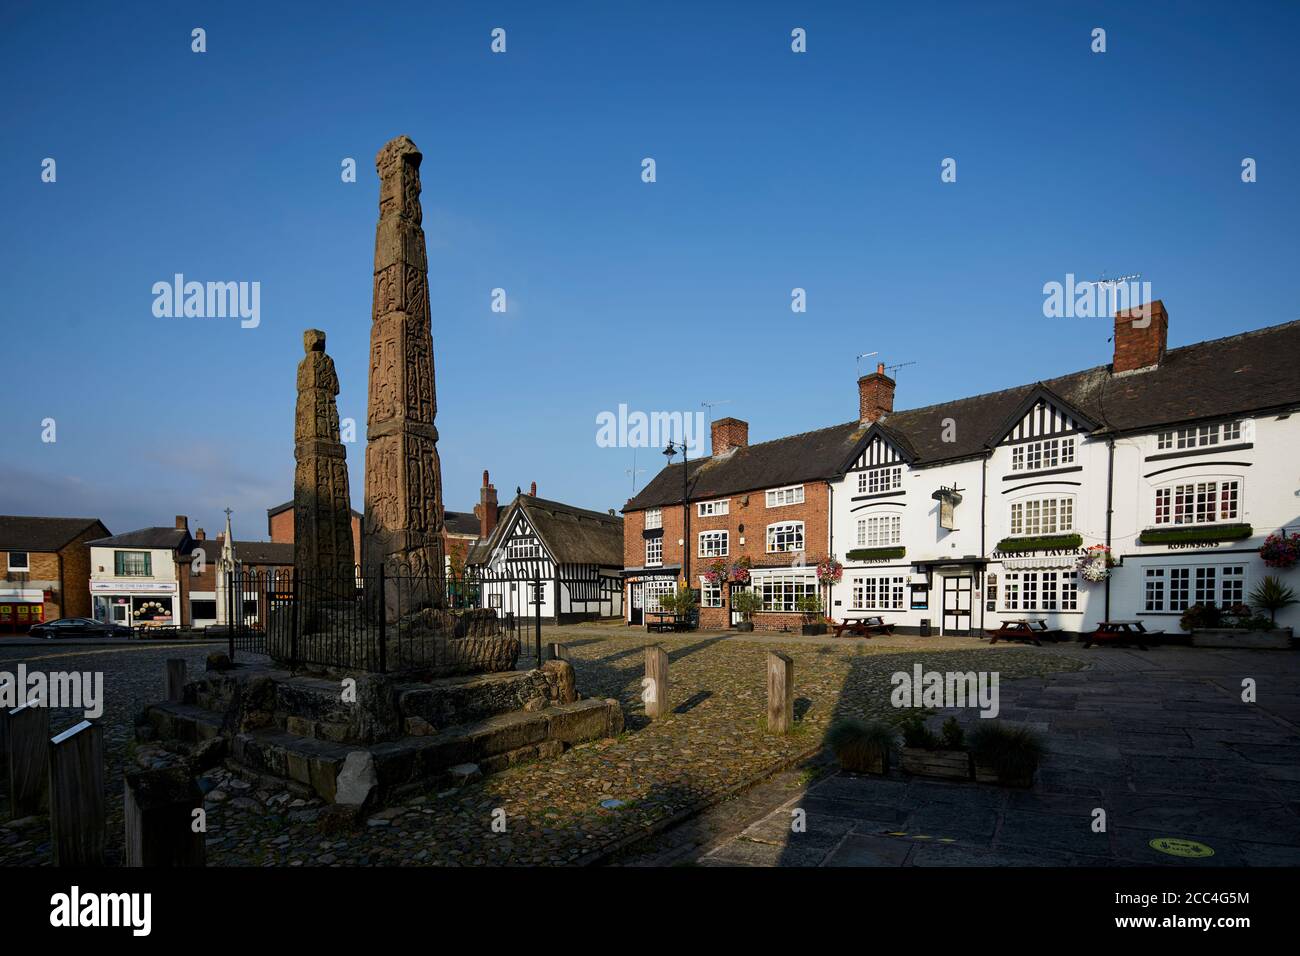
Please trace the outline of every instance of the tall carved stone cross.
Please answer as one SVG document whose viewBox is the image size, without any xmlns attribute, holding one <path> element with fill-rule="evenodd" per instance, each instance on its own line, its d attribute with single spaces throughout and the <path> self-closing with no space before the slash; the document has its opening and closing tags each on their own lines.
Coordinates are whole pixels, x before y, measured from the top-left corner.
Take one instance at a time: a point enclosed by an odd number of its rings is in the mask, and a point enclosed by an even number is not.
<svg viewBox="0 0 1300 956">
<path fill-rule="evenodd" d="M 341 442 L 336 397 L 340 388 L 333 361 L 325 352 L 326 333 L 313 329 L 304 332 L 304 358 L 298 366 L 295 435 L 294 533 L 294 569 L 299 575 L 322 579 L 321 585 L 343 587 L 354 575 L 354 551 L 351 524 L 351 503 L 344 447 Z"/>
<path fill-rule="evenodd" d="M 377 155 L 376 166 L 380 181 L 379 219 L 376 232 L 365 471 L 365 512 L 362 548 L 365 573 L 374 574 L 379 567 L 419 576 L 441 593 L 443 573 L 442 546 L 443 507 L 435 420 L 436 404 L 425 241 L 422 226 L 419 168 L 423 157 L 409 137 L 400 136 L 386 144 Z"/>
</svg>

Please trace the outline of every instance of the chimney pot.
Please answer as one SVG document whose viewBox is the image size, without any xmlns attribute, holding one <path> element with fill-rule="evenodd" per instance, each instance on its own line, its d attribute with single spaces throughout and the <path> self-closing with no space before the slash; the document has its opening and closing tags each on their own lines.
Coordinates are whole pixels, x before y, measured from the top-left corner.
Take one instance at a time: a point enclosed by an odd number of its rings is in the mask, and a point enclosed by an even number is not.
<svg viewBox="0 0 1300 956">
<path fill-rule="evenodd" d="M 205 532 L 203 528 L 200 528 L 196 530 L 195 539 L 201 541 L 206 540 Z"/>
<path fill-rule="evenodd" d="M 537 497 L 537 485 L 535 481 L 530 484 L 530 496 Z"/>
<path fill-rule="evenodd" d="M 1113 373 L 1120 373 L 1158 366 L 1164 357 L 1167 344 L 1168 316 L 1161 300 L 1155 300 L 1149 303 L 1117 312 L 1115 316 L 1114 337 Z"/>
<path fill-rule="evenodd" d="M 717 456 L 736 448 L 746 448 L 748 443 L 748 423 L 733 417 L 726 417 L 713 422 L 711 427 L 712 449 L 712 455 Z"/>
<path fill-rule="evenodd" d="M 483 472 L 483 487 L 487 487 L 489 484 L 489 473 L 486 468 Z"/>
<path fill-rule="evenodd" d="M 885 367 L 883 363 L 878 363 L 877 371 L 859 378 L 860 420 L 861 424 L 869 424 L 886 418 L 893 410 L 895 384 L 894 380 L 885 374 Z"/>
</svg>

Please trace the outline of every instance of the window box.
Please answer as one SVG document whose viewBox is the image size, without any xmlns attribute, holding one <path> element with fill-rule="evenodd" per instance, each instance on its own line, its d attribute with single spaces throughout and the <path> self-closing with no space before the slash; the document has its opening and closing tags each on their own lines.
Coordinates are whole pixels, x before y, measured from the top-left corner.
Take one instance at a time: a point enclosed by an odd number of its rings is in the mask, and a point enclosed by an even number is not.
<svg viewBox="0 0 1300 956">
<path fill-rule="evenodd" d="M 996 546 L 997 551 L 1008 553 L 1043 550 L 1066 550 L 1079 548 L 1082 544 L 1082 536 L 1076 533 L 1031 537 L 1010 537 L 1002 539 Z"/>
<path fill-rule="evenodd" d="M 1254 533 L 1251 524 L 1239 523 L 1237 524 L 1167 528 L 1149 528 L 1142 531 L 1139 537 L 1139 544 L 1168 544 L 1236 540 L 1251 537 Z"/>
<path fill-rule="evenodd" d="M 905 546 L 897 546 L 895 547 L 860 548 L 848 550 L 845 557 L 851 561 L 860 561 L 882 559 L 895 559 L 904 557 L 906 552 Z"/>
</svg>

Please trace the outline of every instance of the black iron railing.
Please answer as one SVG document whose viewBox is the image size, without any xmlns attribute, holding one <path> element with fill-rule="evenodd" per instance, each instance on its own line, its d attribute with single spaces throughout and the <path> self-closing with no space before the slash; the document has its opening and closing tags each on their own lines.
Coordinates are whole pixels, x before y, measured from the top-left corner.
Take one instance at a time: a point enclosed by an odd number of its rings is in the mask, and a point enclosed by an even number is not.
<svg viewBox="0 0 1300 956">
<path fill-rule="evenodd" d="M 540 663 L 543 580 L 481 569 L 440 577 L 388 571 L 381 567 L 372 573 L 344 575 L 296 572 L 292 569 L 256 570 L 237 568 L 229 574 L 225 606 L 231 659 L 241 652 L 265 654 L 293 668 L 305 665 L 382 673 L 431 672 L 449 666 L 449 661 L 467 654 L 500 655 L 503 643 L 492 638 L 515 638 L 520 656 Z"/>
</svg>

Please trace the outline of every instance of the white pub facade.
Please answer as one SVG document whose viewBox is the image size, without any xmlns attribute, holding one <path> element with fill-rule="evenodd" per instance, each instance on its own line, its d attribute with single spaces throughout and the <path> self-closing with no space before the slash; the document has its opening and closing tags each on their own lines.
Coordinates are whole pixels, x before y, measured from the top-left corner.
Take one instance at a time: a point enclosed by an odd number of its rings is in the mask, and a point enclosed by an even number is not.
<svg viewBox="0 0 1300 956">
<path fill-rule="evenodd" d="M 1149 630 L 1179 631 L 1179 618 L 1191 604 L 1242 604 L 1267 573 L 1300 591 L 1300 570 L 1267 568 L 1257 552 L 1269 533 L 1300 529 L 1300 321 L 1167 351 L 1167 313 L 1158 301 L 1144 323 L 1123 312 L 1116 319 L 1113 363 L 1030 385 L 929 407 L 886 414 L 867 422 L 852 465 L 830 483 L 830 552 L 844 567 L 842 580 L 830 589 L 828 614 L 836 620 L 876 613 L 906 632 L 976 634 L 1012 619 L 1035 619 L 1072 634 L 1090 632 L 1103 620 L 1142 620 Z M 1090 549 L 1108 548 L 1111 567 L 1103 580 L 1091 581 L 1079 570 Z M 1300 625 L 1300 609 L 1278 612 L 1279 625 Z"/>
</svg>

